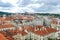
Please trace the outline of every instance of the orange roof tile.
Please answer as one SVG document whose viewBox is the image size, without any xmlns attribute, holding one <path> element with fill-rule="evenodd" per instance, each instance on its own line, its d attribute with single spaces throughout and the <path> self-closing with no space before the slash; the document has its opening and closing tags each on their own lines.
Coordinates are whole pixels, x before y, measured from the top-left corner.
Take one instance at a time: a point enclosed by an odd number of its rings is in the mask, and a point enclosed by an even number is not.
<svg viewBox="0 0 60 40">
<path fill-rule="evenodd" d="M 54 32 L 57 32 L 59 30 L 52 28 L 50 29 Z"/>
<path fill-rule="evenodd" d="M 5 37 L 9 40 L 14 40 L 14 38 L 9 36 Z"/>
<path fill-rule="evenodd" d="M 49 33 L 47 30 L 43 29 L 42 30 L 38 30 L 34 33 L 41 35 L 42 36 L 50 34 Z"/>
<path fill-rule="evenodd" d="M 13 40 L 12 36 L 14 35 L 9 35 L 7 34 L 3 31 L 0 32 L 0 33 L 4 35 L 7 39 L 5 40 L 9 39 L 7 40 Z"/>
<path fill-rule="evenodd" d="M 17 35 L 15 34 L 19 33 L 20 30 L 17 28 L 14 30 L 9 30 L 9 32 L 13 35 Z"/>
<path fill-rule="evenodd" d="M 0 25 L 0 28 L 3 28 L 4 26 L 5 25 Z"/>
<path fill-rule="evenodd" d="M 23 17 L 23 20 L 33 20 L 35 18 L 31 17 Z"/>
<path fill-rule="evenodd" d="M 50 33 L 48 31 L 44 29 L 44 30 L 41 31 L 46 35 Z"/>
<path fill-rule="evenodd" d="M 34 28 L 31 26 L 26 26 L 26 25 L 21 27 L 25 30 L 26 29 L 28 31 L 34 32 Z"/>
<path fill-rule="evenodd" d="M 10 23 L 5 23 L 5 25 L 4 23 L 5 27 L 14 27 L 14 25 Z"/>
<path fill-rule="evenodd" d="M 6 17 L 5 20 L 12 20 L 12 18 L 8 17 Z"/>
<path fill-rule="evenodd" d="M 39 27 L 39 29 L 43 27 L 42 25 L 36 25 L 34 28 L 38 29 Z"/>
<path fill-rule="evenodd" d="M 20 33 L 23 37 L 24 36 L 27 34 L 25 31 L 20 31 Z"/>
<path fill-rule="evenodd" d="M 23 20 L 31 20 L 29 18 L 25 17 L 23 17 Z"/>
<path fill-rule="evenodd" d="M 7 40 L 5 36 L 4 38 L 4 35 L 0 33 L 0 40 Z"/>
<path fill-rule="evenodd" d="M 52 28 L 46 27 L 43 29 L 35 31 L 35 33 L 42 36 L 47 35 L 54 32 L 57 32 L 57 30 Z M 45 30 L 45 28 L 46 28 L 46 29 Z"/>
<path fill-rule="evenodd" d="M 46 28 L 46 30 L 50 33 L 54 32 L 52 31 L 51 28 Z"/>
<path fill-rule="evenodd" d="M 18 16 L 18 19 L 22 20 L 24 18 L 22 16 Z"/>
<path fill-rule="evenodd" d="M 24 17 L 23 15 L 18 15 L 18 17 L 17 15 L 18 19 L 22 20 Z"/>
<path fill-rule="evenodd" d="M 0 28 L 6 28 L 13 27 L 15 26 L 9 23 L 3 23 L 3 25 L 0 25 Z"/>
<path fill-rule="evenodd" d="M 10 30 L 9 33 L 10 31 L 13 35 L 17 35 L 15 34 L 19 33 L 23 36 L 27 34 L 25 31 L 20 31 L 17 27 L 15 30 Z"/>
<path fill-rule="evenodd" d="M 57 29 L 46 27 L 46 30 L 50 33 L 59 31 Z"/>
<path fill-rule="evenodd" d="M 37 34 L 41 36 L 44 36 L 46 34 L 41 30 L 42 31 L 39 30 L 35 32 Z"/>
</svg>

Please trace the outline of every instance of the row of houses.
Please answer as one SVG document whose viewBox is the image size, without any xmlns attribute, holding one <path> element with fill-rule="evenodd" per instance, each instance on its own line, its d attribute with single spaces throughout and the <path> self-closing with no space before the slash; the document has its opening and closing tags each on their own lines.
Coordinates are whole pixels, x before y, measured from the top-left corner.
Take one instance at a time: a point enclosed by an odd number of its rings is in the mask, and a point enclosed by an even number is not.
<svg viewBox="0 0 60 40">
<path fill-rule="evenodd" d="M 56 18 L 52 18 L 43 16 L 39 16 L 39 20 L 37 17 L 29 15 L 11 15 L 10 17 L 6 17 L 6 15 L 2 16 L 4 17 L 0 17 L 0 33 L 4 35 L 4 37 L 8 40 L 48 40 L 49 39 L 56 40 L 56 39 L 58 36 L 58 29 L 57 31 L 58 20 Z M 17 25 L 19 24 L 23 24 L 21 25 Z M 15 19 L 16 19 L 16 20 L 15 21 Z M 21 22 L 22 22 L 23 23 L 21 23 Z"/>
<path fill-rule="evenodd" d="M 19 31 L 20 30 L 20 33 L 18 32 L 18 34 L 13 36 L 16 40 L 48 40 L 48 38 L 50 38 L 54 40 L 58 37 L 57 32 L 58 30 L 55 29 L 54 28 L 44 27 L 45 26 L 37 25 L 38 26 L 32 27 L 32 26 L 27 26 L 27 25 L 22 26 L 22 28 L 20 27 Z M 22 34 L 20 34 L 22 30 Z M 19 37 L 20 39 L 18 39 Z M 26 32 L 24 33 L 24 32 Z M 23 35 L 22 35 L 23 34 Z"/>
</svg>

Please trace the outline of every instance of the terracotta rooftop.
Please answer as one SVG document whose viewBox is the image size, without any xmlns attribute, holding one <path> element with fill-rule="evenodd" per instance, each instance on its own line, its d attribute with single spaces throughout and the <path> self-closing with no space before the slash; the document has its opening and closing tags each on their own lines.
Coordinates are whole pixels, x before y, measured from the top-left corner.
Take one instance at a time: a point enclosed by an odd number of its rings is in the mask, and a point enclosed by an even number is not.
<svg viewBox="0 0 60 40">
<path fill-rule="evenodd" d="M 20 33 L 23 37 L 24 36 L 27 34 L 25 31 L 20 31 Z"/>
<path fill-rule="evenodd" d="M 6 17 L 5 20 L 12 20 L 12 18 L 8 17 Z"/>
<path fill-rule="evenodd" d="M 4 32 L 6 31 L 0 31 L 1 35 L 2 33 L 6 39 L 7 40 L 8 39 L 9 40 L 13 40 L 13 36 L 12 38 L 13 34 L 12 36 L 9 31 Z M 8 32 L 9 32 L 9 33 L 8 34 Z"/>
<path fill-rule="evenodd" d="M 53 28 L 45 27 L 46 29 L 49 33 L 56 32 L 59 30 Z"/>
<path fill-rule="evenodd" d="M 22 30 L 21 32 L 17 27 L 15 30 L 9 30 L 9 32 L 13 35 L 17 35 L 17 33 L 19 33 L 23 36 L 27 34 L 26 32 Z"/>
<path fill-rule="evenodd" d="M 27 20 L 31 20 L 35 18 L 36 17 L 30 16 L 31 17 L 25 16 L 18 16 L 19 19 Z"/>
<path fill-rule="evenodd" d="M 22 20 L 23 18 L 23 16 L 18 16 L 18 19 Z"/>
<path fill-rule="evenodd" d="M 48 27 L 43 28 L 45 29 L 37 30 L 35 33 L 42 36 L 47 35 L 54 32 L 57 32 L 57 29 L 50 28 Z"/>
<path fill-rule="evenodd" d="M 3 28 L 5 26 L 1 25 L 0 24 L 0 28 Z"/>
<path fill-rule="evenodd" d="M 9 32 L 13 35 L 17 35 L 15 34 L 19 33 L 19 29 L 17 28 L 14 30 L 9 30 Z"/>
<path fill-rule="evenodd" d="M 5 36 L 4 35 L 0 33 L 0 40 L 7 40 Z"/>
<path fill-rule="evenodd" d="M 0 17 L 0 21 L 4 20 L 3 19 L 3 17 Z"/>
<path fill-rule="evenodd" d="M 35 32 L 37 34 L 41 36 L 43 36 L 47 33 L 46 32 L 44 33 L 42 29 L 41 31 L 39 30 Z"/>
<path fill-rule="evenodd" d="M 28 26 L 24 25 L 26 26 L 22 26 L 23 29 L 29 31 L 34 32 L 34 28 L 32 26 Z"/>
<path fill-rule="evenodd" d="M 34 26 L 34 28 L 39 29 L 43 27 L 42 25 L 38 25 Z"/>
<path fill-rule="evenodd" d="M 5 25 L 4 23 L 5 27 L 9 28 L 10 27 L 14 27 L 14 25 L 10 23 L 5 23 Z"/>
<path fill-rule="evenodd" d="M 0 25 L 0 28 L 8 28 L 13 27 L 15 26 L 10 23 L 5 22 L 5 23 L 2 24 L 4 25 Z"/>
</svg>

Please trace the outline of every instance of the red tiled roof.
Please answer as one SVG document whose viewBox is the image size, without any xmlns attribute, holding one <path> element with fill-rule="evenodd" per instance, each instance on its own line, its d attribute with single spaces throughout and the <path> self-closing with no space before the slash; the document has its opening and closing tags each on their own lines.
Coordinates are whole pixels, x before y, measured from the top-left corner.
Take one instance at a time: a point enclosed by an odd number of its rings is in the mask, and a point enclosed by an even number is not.
<svg viewBox="0 0 60 40">
<path fill-rule="evenodd" d="M 49 33 L 56 32 L 59 30 L 53 28 L 45 27 L 46 29 Z"/>
<path fill-rule="evenodd" d="M 30 20 L 30 18 L 26 17 L 24 17 L 23 20 Z"/>
<path fill-rule="evenodd" d="M 44 30 L 41 31 L 46 35 L 50 33 L 48 31 L 44 29 Z"/>
<path fill-rule="evenodd" d="M 32 26 L 28 26 L 24 25 L 26 26 L 22 26 L 23 29 L 29 31 L 34 32 L 34 28 Z"/>
<path fill-rule="evenodd" d="M 38 29 L 39 27 L 39 29 L 43 27 L 44 26 L 38 25 L 37 24 L 34 28 Z"/>
<path fill-rule="evenodd" d="M 10 40 L 15 40 L 11 37 L 14 35 L 7 35 L 4 31 L 0 31 L 0 33 L 4 35 L 6 39 L 7 40 L 7 39 Z"/>
<path fill-rule="evenodd" d="M 12 27 L 15 27 L 11 24 L 9 24 L 4 26 L 7 28 Z"/>
<path fill-rule="evenodd" d="M 18 19 L 22 20 L 23 18 L 23 16 L 18 16 Z"/>
<path fill-rule="evenodd" d="M 3 28 L 5 26 L 1 25 L 0 24 L 0 28 Z"/>
<path fill-rule="evenodd" d="M 15 26 L 9 23 L 5 23 L 2 25 L 0 25 L 0 28 L 6 28 L 13 27 Z"/>
<path fill-rule="evenodd" d="M 54 32 L 57 32 L 59 30 L 52 28 L 50 29 Z"/>
<path fill-rule="evenodd" d="M 23 36 L 27 34 L 25 31 L 20 31 L 17 27 L 15 30 L 10 30 L 9 33 L 10 31 L 13 35 L 17 35 L 15 34 L 19 33 Z"/>
<path fill-rule="evenodd" d="M 8 17 L 6 17 L 5 20 L 12 20 L 12 18 Z"/>
<path fill-rule="evenodd" d="M 0 21 L 4 20 L 3 19 L 3 17 L 0 17 Z"/>
<path fill-rule="evenodd" d="M 50 27 L 46 27 L 43 29 L 35 31 L 35 33 L 42 36 L 47 35 L 54 32 L 57 32 L 57 29 L 49 28 Z M 46 29 L 45 30 L 45 28 L 46 28 Z"/>
<path fill-rule="evenodd" d="M 37 34 L 41 36 L 44 36 L 46 34 L 41 30 L 42 31 L 39 30 L 35 32 Z"/>
<path fill-rule="evenodd" d="M 17 35 L 15 34 L 19 33 L 19 29 L 17 28 L 14 30 L 9 30 L 9 32 L 13 35 Z"/>
<path fill-rule="evenodd" d="M 14 40 L 14 38 L 10 36 L 5 37 L 9 40 Z"/>
<path fill-rule="evenodd" d="M 5 23 L 5 25 L 4 23 L 5 27 L 14 27 L 14 25 L 10 23 Z"/>
<path fill-rule="evenodd" d="M 27 34 L 25 31 L 20 31 L 20 33 L 23 37 L 24 36 Z"/>
<path fill-rule="evenodd" d="M 7 40 L 5 36 L 4 38 L 4 35 L 0 33 L 0 40 Z"/>
</svg>

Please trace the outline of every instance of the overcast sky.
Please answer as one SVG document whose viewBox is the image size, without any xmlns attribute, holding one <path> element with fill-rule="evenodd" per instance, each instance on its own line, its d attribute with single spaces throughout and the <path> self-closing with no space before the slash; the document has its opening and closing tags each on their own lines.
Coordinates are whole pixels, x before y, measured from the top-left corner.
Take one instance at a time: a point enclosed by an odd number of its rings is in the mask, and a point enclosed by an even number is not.
<svg viewBox="0 0 60 40">
<path fill-rule="evenodd" d="M 0 11 L 9 12 L 14 12 L 12 13 L 21 12 L 19 13 L 28 12 L 36 12 L 34 13 L 41 12 L 45 12 L 56 13 L 60 13 L 60 0 L 0 0 Z"/>
</svg>

